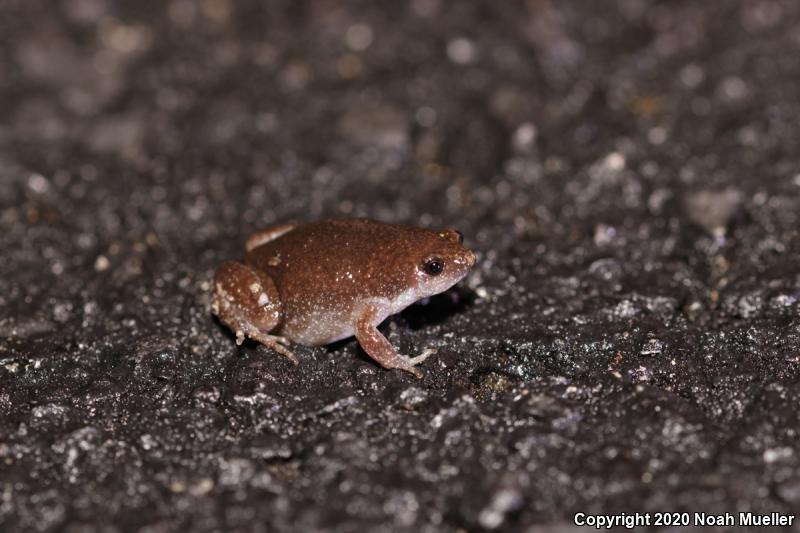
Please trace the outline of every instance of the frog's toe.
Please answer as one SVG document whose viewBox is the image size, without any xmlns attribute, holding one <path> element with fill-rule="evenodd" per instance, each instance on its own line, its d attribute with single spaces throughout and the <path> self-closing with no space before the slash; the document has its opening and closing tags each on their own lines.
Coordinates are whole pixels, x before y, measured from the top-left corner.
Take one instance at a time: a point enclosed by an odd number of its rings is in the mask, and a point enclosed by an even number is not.
<svg viewBox="0 0 800 533">
<path fill-rule="evenodd" d="M 282 345 L 287 346 L 291 344 L 291 342 L 288 338 L 281 336 L 273 336 L 274 340 L 278 343 Z"/>
<path fill-rule="evenodd" d="M 416 365 L 420 364 L 426 360 L 429 356 L 436 353 L 436 349 L 427 348 L 419 355 L 408 359 L 411 365 Z"/>
<path fill-rule="evenodd" d="M 421 379 L 423 377 L 423 373 L 419 369 L 414 366 L 413 359 L 405 358 L 406 360 L 392 368 L 400 370 L 410 373 L 416 377 L 417 379 Z"/>
<path fill-rule="evenodd" d="M 386 363 L 382 363 L 383 366 L 388 369 L 392 369 L 401 370 L 409 373 L 420 379 L 423 377 L 423 373 L 416 366 L 428 358 L 431 354 L 435 353 L 435 350 L 427 349 L 421 354 L 415 357 L 407 357 L 399 354 Z"/>
<path fill-rule="evenodd" d="M 291 351 L 279 344 L 277 344 L 270 346 L 273 350 L 284 356 L 295 365 L 299 365 L 299 362 L 295 355 Z"/>
<path fill-rule="evenodd" d="M 436 350 L 432 349 L 425 349 L 420 355 L 413 357 L 409 357 L 399 356 L 394 362 L 394 368 L 408 372 L 412 374 L 420 380 L 424 374 L 415 366 L 422 363 L 431 355 L 436 353 Z"/>
<path fill-rule="evenodd" d="M 282 355 L 288 358 L 295 365 L 299 364 L 299 362 L 294 354 L 286 347 L 290 342 L 287 338 L 260 332 L 254 332 L 249 335 L 249 337 Z"/>
</svg>

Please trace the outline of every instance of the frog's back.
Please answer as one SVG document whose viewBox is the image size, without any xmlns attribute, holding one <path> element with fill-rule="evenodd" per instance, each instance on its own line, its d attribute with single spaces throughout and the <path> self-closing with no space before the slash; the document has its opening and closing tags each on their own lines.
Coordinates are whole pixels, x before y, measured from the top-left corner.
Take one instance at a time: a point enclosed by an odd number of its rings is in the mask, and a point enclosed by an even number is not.
<svg viewBox="0 0 800 533">
<path fill-rule="evenodd" d="M 259 262 L 266 258 L 272 260 L 277 253 L 284 259 L 295 258 L 305 260 L 317 260 L 328 261 L 334 258 L 342 259 L 359 257 L 362 261 L 365 256 L 397 249 L 411 244 L 416 228 L 378 222 L 367 219 L 333 219 L 315 222 L 298 226 L 275 239 L 255 248 L 248 253 L 248 261 Z"/>
<path fill-rule="evenodd" d="M 332 219 L 301 225 L 249 252 L 247 256 L 248 263 L 268 273 L 281 291 L 296 293 L 312 290 L 322 290 L 330 294 L 344 291 L 349 293 L 365 291 L 392 292 L 403 289 L 406 279 L 400 275 L 406 269 L 394 264 L 402 261 L 412 253 L 416 233 L 424 230 L 405 226 L 382 223 L 367 219 Z"/>
</svg>

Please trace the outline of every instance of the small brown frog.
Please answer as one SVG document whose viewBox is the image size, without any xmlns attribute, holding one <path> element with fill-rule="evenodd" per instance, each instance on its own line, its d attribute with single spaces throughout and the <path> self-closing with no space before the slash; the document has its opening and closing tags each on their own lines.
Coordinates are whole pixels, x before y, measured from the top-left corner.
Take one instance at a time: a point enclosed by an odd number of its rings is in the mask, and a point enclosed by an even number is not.
<svg viewBox="0 0 800 533">
<path fill-rule="evenodd" d="M 384 368 L 405 370 L 421 378 L 421 373 L 415 366 L 425 360 L 433 351 L 427 350 L 415 358 L 399 355 L 377 328 L 382 321 L 421 299 L 443 292 L 465 277 L 475 262 L 475 254 L 462 245 L 463 237 L 457 230 L 436 231 L 363 219 L 323 220 L 303 225 L 283 225 L 270 227 L 251 236 L 246 243 L 245 262 L 225 262 L 217 270 L 214 281 L 213 311 L 236 335 L 237 345 L 250 337 L 297 363 L 295 356 L 286 346 L 289 341 L 310 346 L 324 345 L 355 335 L 365 352 Z"/>
</svg>

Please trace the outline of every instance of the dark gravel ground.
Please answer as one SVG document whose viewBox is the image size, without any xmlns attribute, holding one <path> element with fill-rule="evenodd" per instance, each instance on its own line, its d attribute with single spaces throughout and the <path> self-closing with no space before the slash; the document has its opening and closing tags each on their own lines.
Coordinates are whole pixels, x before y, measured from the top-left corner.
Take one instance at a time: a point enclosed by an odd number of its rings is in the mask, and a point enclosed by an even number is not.
<svg viewBox="0 0 800 533">
<path fill-rule="evenodd" d="M 793 0 L 733 1 L 580 0 L 375 2 L 186 0 L 121 2 L 0 0 L 0 531 L 523 531 L 574 531 L 572 513 L 625 511 L 794 512 L 800 511 L 800 232 L 800 4 Z M 389 320 L 383 331 L 406 354 L 436 347 L 422 380 L 378 368 L 351 339 L 328 348 L 297 348 L 300 367 L 253 343 L 237 348 L 231 334 L 209 315 L 209 277 L 221 261 L 242 256 L 246 235 L 273 222 L 357 215 L 434 227 L 457 226 L 480 261 L 459 289 Z"/>
</svg>

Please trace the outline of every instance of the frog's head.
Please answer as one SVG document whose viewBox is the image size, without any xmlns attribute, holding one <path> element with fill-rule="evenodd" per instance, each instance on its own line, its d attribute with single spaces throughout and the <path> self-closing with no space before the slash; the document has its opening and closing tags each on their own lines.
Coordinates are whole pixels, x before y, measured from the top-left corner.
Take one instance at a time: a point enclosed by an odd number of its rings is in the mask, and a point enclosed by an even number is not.
<svg viewBox="0 0 800 533">
<path fill-rule="evenodd" d="M 420 238 L 416 246 L 415 263 L 415 275 L 417 282 L 416 292 L 418 298 L 425 298 L 443 292 L 465 277 L 475 263 L 476 258 L 474 253 L 463 246 L 463 235 L 456 230 L 450 229 L 441 231 L 426 231 L 424 237 Z"/>
</svg>

